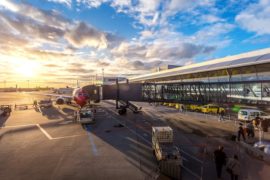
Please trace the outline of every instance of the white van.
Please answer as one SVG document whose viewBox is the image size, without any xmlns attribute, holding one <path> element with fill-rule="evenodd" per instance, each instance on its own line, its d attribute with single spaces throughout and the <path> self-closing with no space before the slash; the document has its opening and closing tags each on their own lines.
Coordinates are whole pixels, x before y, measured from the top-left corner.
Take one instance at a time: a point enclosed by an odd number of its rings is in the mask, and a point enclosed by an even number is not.
<svg viewBox="0 0 270 180">
<path fill-rule="evenodd" d="M 238 118 L 239 120 L 250 121 L 256 118 L 257 116 L 262 117 L 268 117 L 266 113 L 262 111 L 254 109 L 240 109 L 238 113 Z"/>
</svg>

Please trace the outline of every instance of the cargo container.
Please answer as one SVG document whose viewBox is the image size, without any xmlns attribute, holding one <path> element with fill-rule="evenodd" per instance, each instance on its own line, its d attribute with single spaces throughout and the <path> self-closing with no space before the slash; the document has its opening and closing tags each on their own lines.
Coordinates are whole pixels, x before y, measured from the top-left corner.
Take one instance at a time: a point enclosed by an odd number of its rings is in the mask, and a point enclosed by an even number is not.
<svg viewBox="0 0 270 180">
<path fill-rule="evenodd" d="M 179 148 L 173 144 L 173 132 L 172 128 L 168 126 L 163 126 L 165 127 L 152 127 L 152 145 L 153 153 L 155 156 L 157 160 L 159 165 L 160 171 L 161 172 L 166 175 L 175 179 L 180 179 L 182 160 L 182 159 Z"/>
</svg>

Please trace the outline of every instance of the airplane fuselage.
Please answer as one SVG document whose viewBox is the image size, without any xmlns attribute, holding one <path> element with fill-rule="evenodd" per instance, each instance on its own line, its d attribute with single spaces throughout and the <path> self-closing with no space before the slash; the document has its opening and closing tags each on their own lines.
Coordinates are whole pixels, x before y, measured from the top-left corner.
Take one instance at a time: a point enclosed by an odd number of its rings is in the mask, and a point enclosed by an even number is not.
<svg viewBox="0 0 270 180">
<path fill-rule="evenodd" d="M 76 90 L 75 88 L 72 94 L 73 98 L 73 99 L 76 103 L 77 104 L 81 107 L 82 107 L 87 104 L 87 102 L 89 99 L 89 97 L 87 93 L 81 88 L 76 88 Z"/>
</svg>

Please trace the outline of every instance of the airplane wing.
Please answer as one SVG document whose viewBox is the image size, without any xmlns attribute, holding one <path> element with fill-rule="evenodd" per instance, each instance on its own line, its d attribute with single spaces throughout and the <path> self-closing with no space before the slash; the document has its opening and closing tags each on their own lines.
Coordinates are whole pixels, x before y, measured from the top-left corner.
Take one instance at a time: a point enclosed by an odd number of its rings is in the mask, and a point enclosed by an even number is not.
<svg viewBox="0 0 270 180">
<path fill-rule="evenodd" d="M 57 97 L 68 98 L 72 99 L 74 97 L 72 95 L 68 95 L 58 94 L 49 94 L 37 93 L 33 93 L 31 94 L 40 95 L 46 96 Z"/>
</svg>

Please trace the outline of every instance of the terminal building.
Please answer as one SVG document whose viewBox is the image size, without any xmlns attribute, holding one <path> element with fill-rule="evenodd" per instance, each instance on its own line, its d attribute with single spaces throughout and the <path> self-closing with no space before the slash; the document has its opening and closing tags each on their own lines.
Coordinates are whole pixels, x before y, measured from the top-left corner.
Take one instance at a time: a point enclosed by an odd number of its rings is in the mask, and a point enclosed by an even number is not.
<svg viewBox="0 0 270 180">
<path fill-rule="evenodd" d="M 195 64 L 188 65 L 137 76 L 129 78 L 127 84 L 120 83 L 113 86 L 103 86 L 103 99 L 120 99 L 134 101 L 159 102 L 197 103 L 202 104 L 214 103 L 221 104 L 242 104 L 263 105 L 270 104 L 270 48 L 246 53 L 207 61 Z"/>
<path fill-rule="evenodd" d="M 143 94 L 145 98 L 160 100 L 185 101 L 194 101 L 203 103 L 206 102 L 230 102 L 249 103 L 254 104 L 261 103 L 263 104 L 270 101 L 270 48 L 222 58 L 189 65 L 153 73 L 142 75 L 128 79 L 130 83 L 140 83 L 144 84 Z"/>
</svg>

